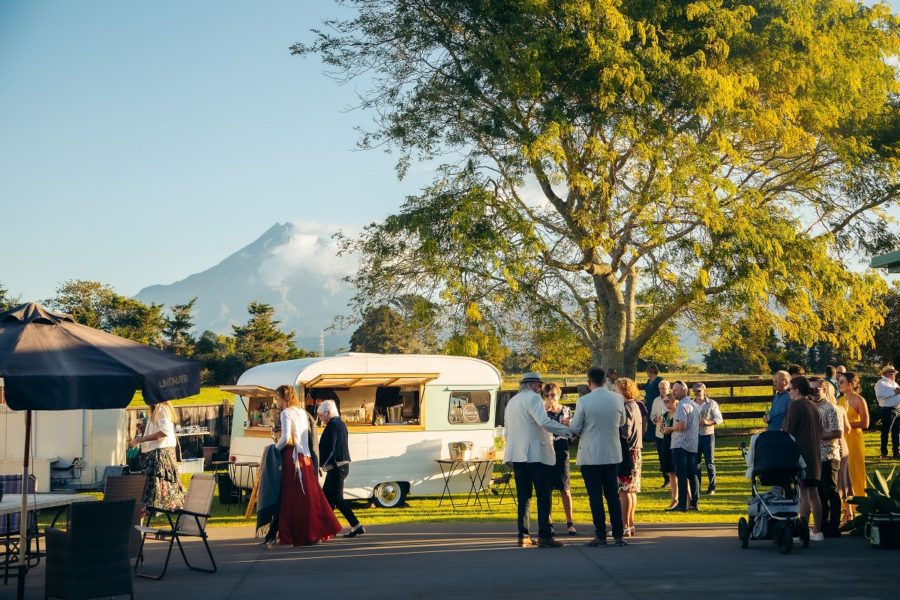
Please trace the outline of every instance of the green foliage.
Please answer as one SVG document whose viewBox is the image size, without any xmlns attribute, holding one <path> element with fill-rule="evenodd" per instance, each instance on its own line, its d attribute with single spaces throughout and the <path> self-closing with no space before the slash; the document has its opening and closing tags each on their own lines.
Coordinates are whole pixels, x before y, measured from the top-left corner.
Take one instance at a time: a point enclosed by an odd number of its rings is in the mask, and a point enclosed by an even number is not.
<svg viewBox="0 0 900 600">
<path fill-rule="evenodd" d="M 247 368 L 260 364 L 309 356 L 310 354 L 296 347 L 293 340 L 295 336 L 294 332 L 283 332 L 276 326 L 281 322 L 274 320 L 274 308 L 270 305 L 253 301 L 248 305 L 249 319 L 244 325 L 232 325 L 235 341 L 235 353 Z"/>
<path fill-rule="evenodd" d="M 533 330 L 531 351 L 534 356 L 533 362 L 527 366 L 528 369 L 545 373 L 584 373 L 590 366 L 592 357 L 589 349 L 585 347 L 574 331 L 564 321 L 550 317 L 537 325 Z"/>
<path fill-rule="evenodd" d="M 56 290 L 56 296 L 44 302 L 51 309 L 72 315 L 79 323 L 109 332 L 134 341 L 159 348 L 163 347 L 163 330 L 165 326 L 165 320 L 162 314 L 163 305 L 152 304 L 147 305 L 137 300 L 117 294 L 111 286 L 94 281 L 78 280 L 68 280 Z"/>
<path fill-rule="evenodd" d="M 886 479 L 879 470 L 875 470 L 872 477 L 867 477 L 866 496 L 861 497 L 857 496 L 850 498 L 848 502 L 855 505 L 859 514 L 849 523 L 842 527 L 842 531 L 861 531 L 873 515 L 900 513 L 900 473 L 894 468 Z"/>
<path fill-rule="evenodd" d="M 6 288 L 0 285 L 0 312 L 5 312 L 3 311 L 10 310 L 21 303 L 20 298 L 11 296 Z"/>
<path fill-rule="evenodd" d="M 437 323 L 438 313 L 437 305 L 420 296 L 411 294 L 394 299 L 389 305 L 369 306 L 364 309 L 361 323 L 351 336 L 350 342 L 351 350 L 359 352 L 394 353 L 432 353 L 438 349 L 437 332 L 439 328 Z"/>
<path fill-rule="evenodd" d="M 363 321 L 351 336 L 350 341 L 351 350 L 357 352 L 392 353 L 412 353 L 411 346 L 413 342 L 413 336 L 411 328 L 399 313 L 388 306 L 382 305 L 368 308 L 363 315 Z"/>
<path fill-rule="evenodd" d="M 184 304 L 175 305 L 171 306 L 171 316 L 165 318 L 164 336 L 166 340 L 165 349 L 170 352 L 189 358 L 194 354 L 195 341 L 190 333 L 194 329 L 193 314 L 193 309 L 197 299 L 196 297 Z"/>
<path fill-rule="evenodd" d="M 900 282 L 895 282 L 892 288 L 883 295 L 883 302 L 886 308 L 884 325 L 874 334 L 874 345 L 867 357 L 875 364 L 900 364 Z"/>
<path fill-rule="evenodd" d="M 443 349 L 444 354 L 478 358 L 499 367 L 511 353 L 510 349 L 504 345 L 495 327 L 488 322 L 469 322 L 465 328 L 452 335 L 445 343 Z"/>
<path fill-rule="evenodd" d="M 884 283 L 876 274 L 851 272 L 842 262 L 849 253 L 895 239 L 878 212 L 898 200 L 896 72 L 884 59 L 898 53 L 898 20 L 886 6 L 843 0 L 763 0 L 736 2 L 627 2 L 600 0 L 446 2 L 442 0 L 349 0 L 354 17 L 329 23 L 312 45 L 295 45 L 295 54 L 317 53 L 341 77 L 364 75 L 369 87 L 362 104 L 377 115 L 377 126 L 361 140 L 364 147 L 391 145 L 399 149 L 401 175 L 414 159 L 448 157 L 432 185 L 407 200 L 396 213 L 345 245 L 366 257 L 356 278 L 360 305 L 377 305 L 405 293 L 420 293 L 451 308 L 458 328 L 465 328 L 471 306 L 498 325 L 506 315 L 532 310 L 555 315 L 575 331 L 596 361 L 629 374 L 658 330 L 677 318 L 691 324 L 705 339 L 750 315 L 785 339 L 824 341 L 856 358 L 882 320 Z M 658 290 L 658 300 L 638 319 L 638 297 L 649 290 Z"/>
</svg>

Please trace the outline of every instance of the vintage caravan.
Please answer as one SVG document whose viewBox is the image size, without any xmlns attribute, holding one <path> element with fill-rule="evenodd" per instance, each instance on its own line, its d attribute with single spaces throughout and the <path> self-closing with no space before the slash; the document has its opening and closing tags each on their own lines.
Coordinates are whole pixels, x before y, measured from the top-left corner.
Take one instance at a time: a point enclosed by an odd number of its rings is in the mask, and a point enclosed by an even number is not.
<svg viewBox="0 0 900 600">
<path fill-rule="evenodd" d="M 501 373 L 487 362 L 465 357 L 421 355 L 390 355 L 350 353 L 329 357 L 301 359 L 260 365 L 245 372 L 235 385 L 221 388 L 236 394 L 230 454 L 237 461 L 258 461 L 265 446 L 272 443 L 272 426 L 278 417 L 274 408 L 274 390 L 281 385 L 295 385 L 301 398 L 336 397 L 342 417 L 348 428 L 352 463 L 349 476 L 345 483 L 345 493 L 348 498 L 373 499 L 378 506 L 391 507 L 401 505 L 407 494 L 440 494 L 443 488 L 443 480 L 437 460 L 449 458 L 449 442 L 471 442 L 475 456 L 492 452 L 497 393 L 501 383 Z M 459 489 L 469 484 L 460 473 L 451 482 L 451 488 Z"/>
</svg>

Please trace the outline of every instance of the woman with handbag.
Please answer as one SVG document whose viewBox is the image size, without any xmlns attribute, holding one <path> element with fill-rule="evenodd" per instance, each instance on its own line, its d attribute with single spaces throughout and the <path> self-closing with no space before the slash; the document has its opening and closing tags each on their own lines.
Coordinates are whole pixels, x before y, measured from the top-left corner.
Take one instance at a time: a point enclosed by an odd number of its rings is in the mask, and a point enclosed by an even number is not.
<svg viewBox="0 0 900 600">
<path fill-rule="evenodd" d="M 347 520 L 351 529 L 344 537 L 352 538 L 365 533 L 365 529 L 355 516 L 349 503 L 343 496 L 344 481 L 348 475 L 350 469 L 349 440 L 348 431 L 341 419 L 336 403 L 329 399 L 322 402 L 316 410 L 321 422 L 325 423 L 325 427 L 319 441 L 320 468 L 326 472 L 323 491 L 332 509 L 337 508 Z"/>
<path fill-rule="evenodd" d="M 176 462 L 176 453 L 177 439 L 175 431 L 175 412 L 169 401 L 150 406 L 149 418 L 142 435 L 134 437 L 130 446 L 140 446 L 140 450 L 144 457 L 144 472 L 147 476 L 147 482 L 142 500 L 145 512 L 148 506 L 172 510 L 183 506 L 185 490 L 181 482 Z"/>
<path fill-rule="evenodd" d="M 281 411 L 281 435 L 275 446 L 282 454 L 281 487 L 278 512 L 277 543 L 282 545 L 303 546 L 325 541 L 335 536 L 341 529 L 318 482 L 317 471 L 312 458 L 309 417 L 303 408 L 293 386 L 283 385 L 276 389 L 277 404 Z"/>
</svg>

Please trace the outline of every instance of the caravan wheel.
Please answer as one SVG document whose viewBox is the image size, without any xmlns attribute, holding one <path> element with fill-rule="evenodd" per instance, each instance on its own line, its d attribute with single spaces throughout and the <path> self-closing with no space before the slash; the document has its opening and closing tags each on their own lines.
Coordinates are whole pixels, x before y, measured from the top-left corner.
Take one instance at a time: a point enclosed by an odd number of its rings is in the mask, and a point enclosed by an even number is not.
<svg viewBox="0 0 900 600">
<path fill-rule="evenodd" d="M 394 508 L 402 505 L 406 496 L 405 488 L 399 482 L 386 482 L 377 485 L 373 491 L 373 500 L 377 507 L 384 508 Z"/>
</svg>

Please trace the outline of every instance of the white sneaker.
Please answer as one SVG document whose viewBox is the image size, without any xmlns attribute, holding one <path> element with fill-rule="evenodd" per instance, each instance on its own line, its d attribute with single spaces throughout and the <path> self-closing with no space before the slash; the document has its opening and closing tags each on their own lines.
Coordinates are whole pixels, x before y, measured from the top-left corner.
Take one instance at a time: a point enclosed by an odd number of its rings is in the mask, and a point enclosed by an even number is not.
<svg viewBox="0 0 900 600">
<path fill-rule="evenodd" d="M 816 533 L 810 532 L 810 540 L 813 541 L 824 541 L 824 536 L 822 532 Z"/>
</svg>

